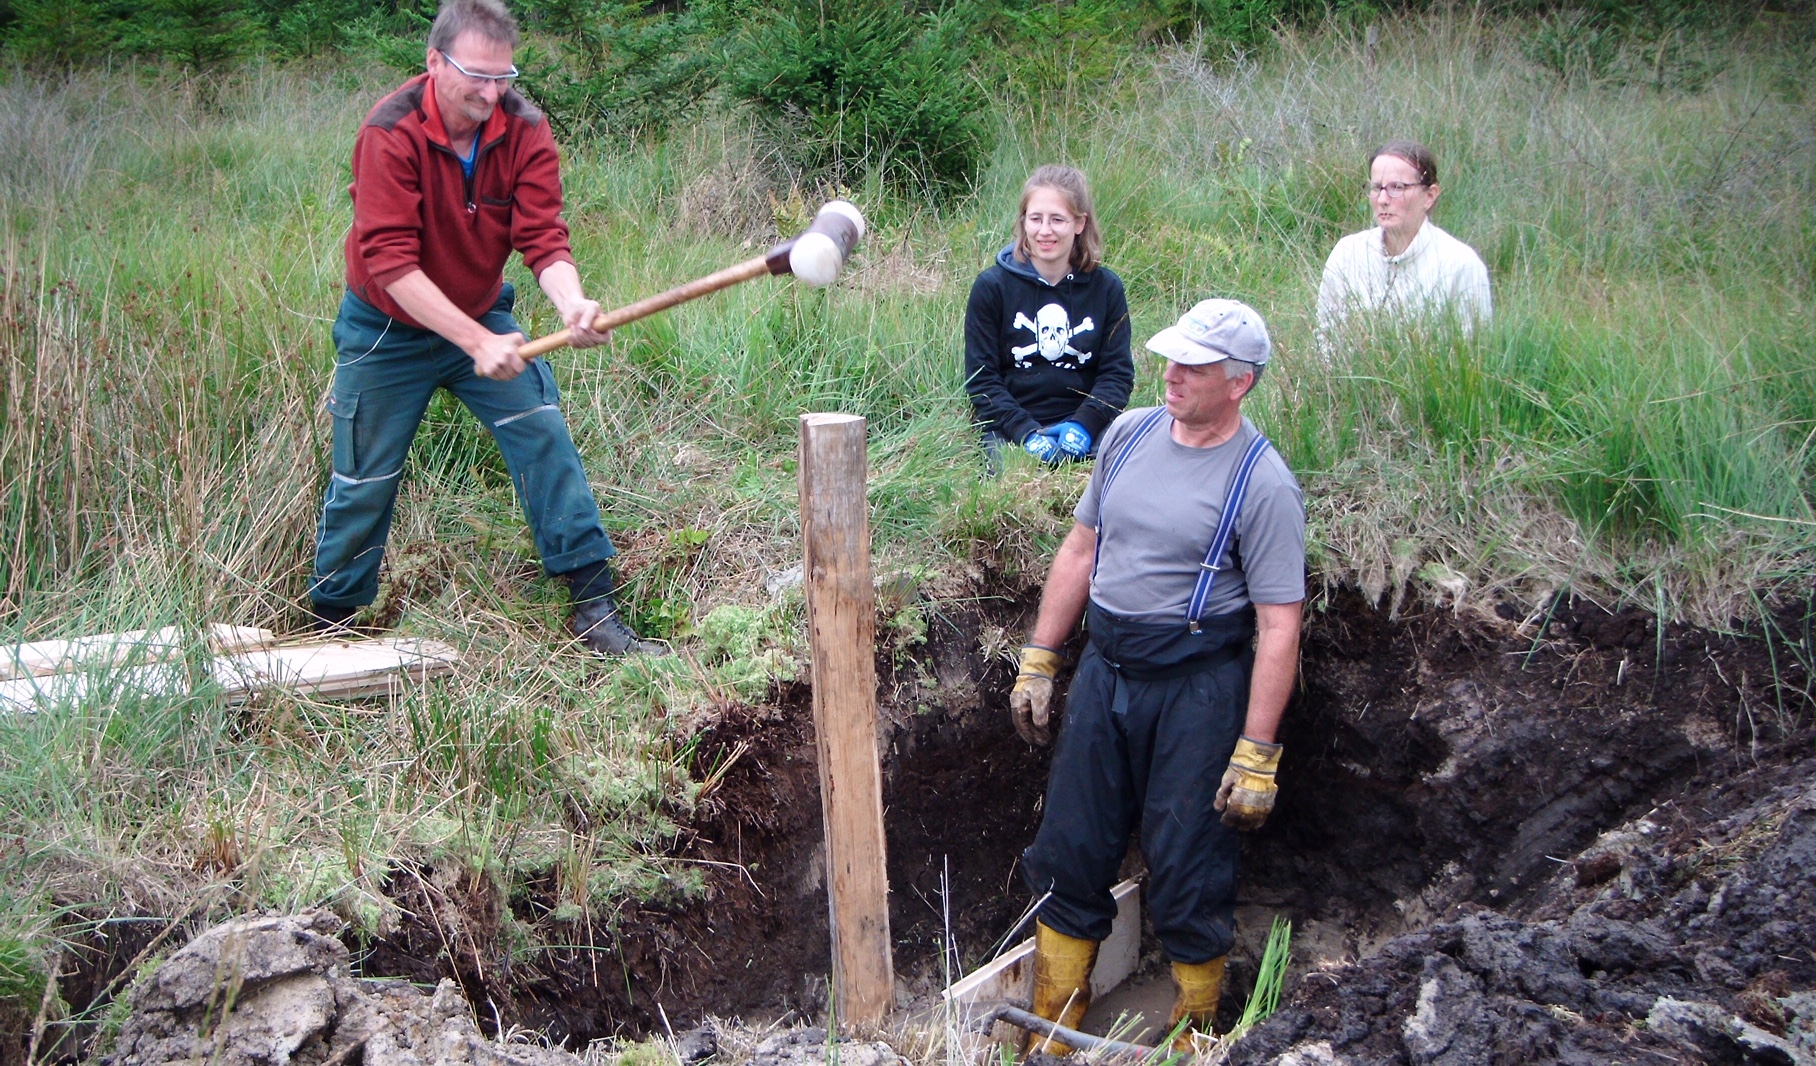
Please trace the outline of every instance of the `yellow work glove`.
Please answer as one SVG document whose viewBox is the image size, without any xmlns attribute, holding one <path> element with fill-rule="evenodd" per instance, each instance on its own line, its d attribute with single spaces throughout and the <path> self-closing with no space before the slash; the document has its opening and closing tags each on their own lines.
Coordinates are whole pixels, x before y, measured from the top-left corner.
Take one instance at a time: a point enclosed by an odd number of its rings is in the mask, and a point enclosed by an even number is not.
<svg viewBox="0 0 1816 1066">
<path fill-rule="evenodd" d="M 1274 804 L 1277 790 L 1276 773 L 1283 745 L 1258 742 L 1244 736 L 1239 739 L 1224 775 L 1214 803 L 1215 809 L 1223 812 L 1222 823 L 1242 831 L 1258 829 L 1264 823 Z"/>
<path fill-rule="evenodd" d="M 1046 745 L 1050 738 L 1048 726 L 1055 677 L 1063 661 L 1060 653 L 1053 649 L 1031 644 L 1021 648 L 1018 674 L 1010 696 L 1011 717 L 1016 730 L 1030 744 Z"/>
</svg>

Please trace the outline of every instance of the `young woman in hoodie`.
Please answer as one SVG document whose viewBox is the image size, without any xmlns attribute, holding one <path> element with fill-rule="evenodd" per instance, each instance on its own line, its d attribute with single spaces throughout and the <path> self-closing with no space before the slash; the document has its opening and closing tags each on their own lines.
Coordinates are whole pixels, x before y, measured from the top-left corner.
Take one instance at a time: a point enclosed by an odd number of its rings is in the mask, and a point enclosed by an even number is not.
<svg viewBox="0 0 1816 1066">
<path fill-rule="evenodd" d="M 967 388 L 991 458 L 1004 443 L 1018 445 L 1043 462 L 1054 464 L 1091 457 L 1101 434 L 1129 400 L 1134 374 L 1130 350 L 1131 323 L 1122 283 L 1101 261 L 1102 241 L 1084 174 L 1070 167 L 1047 165 L 1036 170 L 1023 186 L 1012 243 L 1000 251 L 995 264 L 978 275 L 971 290 L 965 322 Z"/>
</svg>

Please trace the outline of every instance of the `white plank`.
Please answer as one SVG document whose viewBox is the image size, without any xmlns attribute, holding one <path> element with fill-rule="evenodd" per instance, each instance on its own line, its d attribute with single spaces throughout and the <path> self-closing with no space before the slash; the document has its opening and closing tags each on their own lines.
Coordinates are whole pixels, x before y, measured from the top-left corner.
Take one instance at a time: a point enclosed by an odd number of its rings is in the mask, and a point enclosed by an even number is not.
<svg viewBox="0 0 1816 1066">
<path fill-rule="evenodd" d="M 1091 980 L 1093 997 L 1101 997 L 1122 984 L 1133 972 L 1139 960 L 1141 929 L 1141 902 L 1138 882 L 1126 881 L 1111 889 L 1119 907 L 1109 937 L 1101 944 Z"/>
<path fill-rule="evenodd" d="M 157 629 L 93 635 L 73 639 L 30 642 L 0 649 L 0 679 L 50 675 L 78 669 L 93 669 L 130 662 L 146 663 L 167 661 L 184 654 L 187 631 L 174 626 Z M 223 653 L 266 646 L 277 641 L 271 630 L 215 624 L 207 627 L 208 646 L 212 652 Z"/>
<path fill-rule="evenodd" d="M 941 996 L 946 1000 L 963 1004 L 987 1005 L 1006 1001 L 1026 1006 L 1031 1002 L 1033 974 L 1034 939 L 1030 938 L 1010 948 L 988 963 L 948 987 Z"/>
<path fill-rule="evenodd" d="M 450 671 L 459 659 L 458 652 L 449 645 L 429 640 L 403 638 L 352 642 L 330 642 L 257 650 L 214 660 L 212 674 L 235 702 L 243 701 L 259 691 L 277 688 L 334 698 L 391 693 L 407 679 L 415 682 Z"/>
<path fill-rule="evenodd" d="M 978 1016 L 1000 1001 L 1028 1008 L 1032 1000 L 1035 940 L 1028 938 L 943 991 L 942 998 Z M 1126 980 L 1138 963 L 1141 928 L 1140 883 L 1129 879 L 1111 889 L 1119 907 L 1109 936 L 1100 945 L 1091 980 L 1093 998 L 1103 996 Z M 1022 1031 L 1000 1022 L 993 1028 L 992 1039 L 1002 1042 L 1018 1041 Z"/>
<path fill-rule="evenodd" d="M 183 663 L 153 663 L 147 665 L 86 672 L 33 675 L 0 681 L 0 710 L 27 713 L 64 706 L 77 706 L 113 695 L 131 692 L 152 694 L 186 692 L 190 690 L 189 669 Z"/>
<path fill-rule="evenodd" d="M 207 626 L 210 651 L 219 654 L 223 654 L 266 647 L 277 643 L 277 635 L 272 631 L 264 628 L 231 626 L 216 623 Z"/>
<path fill-rule="evenodd" d="M 352 642 L 319 642 L 275 648 L 260 648 L 214 658 L 208 672 L 234 702 L 244 702 L 261 692 L 284 689 L 331 699 L 394 693 L 402 684 L 449 672 L 460 657 L 454 647 L 435 641 L 403 638 Z M 183 663 L 154 663 L 106 671 L 74 672 L 0 680 L 0 710 L 31 712 L 63 705 L 79 705 L 88 700 L 127 691 L 151 694 L 186 694 L 192 690 L 190 672 Z"/>
</svg>

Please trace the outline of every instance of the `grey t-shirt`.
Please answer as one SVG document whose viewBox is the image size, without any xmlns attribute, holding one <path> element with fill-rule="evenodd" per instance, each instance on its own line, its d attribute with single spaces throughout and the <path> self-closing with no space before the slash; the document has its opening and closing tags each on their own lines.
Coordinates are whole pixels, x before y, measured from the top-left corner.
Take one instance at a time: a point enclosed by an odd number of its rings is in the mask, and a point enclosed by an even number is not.
<svg viewBox="0 0 1816 1066">
<path fill-rule="evenodd" d="M 1259 432 L 1245 417 L 1233 438 L 1211 448 L 1190 448 L 1171 439 L 1172 417 L 1164 415 L 1134 447 L 1104 500 L 1102 480 L 1139 423 L 1153 408 L 1126 411 L 1105 431 L 1092 480 L 1073 513 L 1079 524 L 1099 528 L 1098 559 L 1091 585 L 1091 599 L 1113 613 L 1144 622 L 1183 620 L 1204 556 L 1210 548 L 1237 464 Z M 1207 616 L 1237 611 L 1251 603 L 1284 605 L 1305 599 L 1304 562 L 1305 519 L 1301 489 L 1278 453 L 1270 446 L 1255 464 L 1233 537 L 1203 614 Z"/>
</svg>

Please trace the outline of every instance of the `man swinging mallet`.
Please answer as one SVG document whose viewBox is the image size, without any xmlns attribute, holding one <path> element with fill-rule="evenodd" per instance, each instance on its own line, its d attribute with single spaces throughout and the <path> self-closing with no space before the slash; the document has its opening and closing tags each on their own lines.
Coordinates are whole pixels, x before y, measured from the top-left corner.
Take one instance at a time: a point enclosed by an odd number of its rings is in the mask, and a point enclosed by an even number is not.
<svg viewBox="0 0 1816 1066">
<path fill-rule="evenodd" d="M 514 292 L 501 275 L 509 255 L 517 250 L 568 327 L 565 341 L 581 347 L 602 343 L 607 335 L 593 330 L 600 306 L 585 296 L 569 249 L 556 148 L 543 115 L 510 87 L 519 30 L 500 0 L 446 0 L 428 34 L 425 72 L 379 101 L 357 133 L 352 163 L 354 218 L 345 246 L 347 288 L 333 332 L 338 361 L 327 406 L 333 416 L 332 474 L 325 494 L 309 596 L 317 627 L 338 628 L 373 600 L 404 460 L 433 392 L 446 387 L 483 422 L 500 449 L 546 571 L 565 578 L 575 605 L 569 628 L 582 643 L 600 654 L 662 653 L 661 645 L 641 640 L 620 617 L 613 601 L 612 546 L 558 402 L 557 386 L 546 361 L 519 353 L 524 340 L 512 315 Z"/>
<path fill-rule="evenodd" d="M 1189 1051 L 1191 1029 L 1209 1035 L 1233 938 L 1239 830 L 1259 828 L 1272 808 L 1280 746 L 1272 741 L 1294 682 L 1304 586 L 1304 510 L 1292 472 L 1239 409 L 1272 353 L 1266 326 L 1255 310 L 1231 299 L 1201 302 L 1146 345 L 1166 358 L 1164 407 L 1129 410 L 1107 429 L 1089 487 L 1075 509 L 1075 525 L 1056 554 L 1010 701 L 1015 727 L 1030 742 L 1045 743 L 1060 647 L 1087 613 L 1089 638 L 1073 681 L 1050 772 L 1041 826 L 1022 863 L 1026 883 L 1039 899 L 1033 1013 L 1075 1029 L 1089 1005 L 1089 973 L 1117 910 L 1110 893 L 1132 829 L 1138 826 L 1148 870 L 1147 902 L 1154 927 L 1170 958 L 1177 991 L 1172 1023 L 1189 1022 L 1174 1047 Z"/>
</svg>

